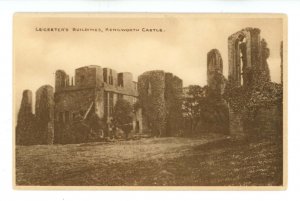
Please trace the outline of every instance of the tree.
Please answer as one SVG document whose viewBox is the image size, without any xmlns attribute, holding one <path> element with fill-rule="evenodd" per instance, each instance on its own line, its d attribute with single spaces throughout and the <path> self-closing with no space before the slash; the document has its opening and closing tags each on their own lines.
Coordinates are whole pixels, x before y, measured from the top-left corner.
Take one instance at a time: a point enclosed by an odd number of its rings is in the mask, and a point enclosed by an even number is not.
<svg viewBox="0 0 300 201">
<path fill-rule="evenodd" d="M 132 129 L 133 108 L 133 106 L 127 100 L 123 99 L 119 99 L 116 103 L 114 108 L 113 117 L 113 122 L 114 126 L 118 127 L 118 128 L 122 129 L 125 134 L 125 138 L 127 139 L 128 138 L 128 134 Z"/>
<path fill-rule="evenodd" d="M 185 99 L 184 97 L 183 104 L 183 115 L 186 120 L 188 120 L 190 128 L 190 132 L 193 134 L 195 130 L 195 129 L 201 120 L 202 115 L 202 111 L 206 104 L 207 88 L 207 86 L 202 87 L 197 85 L 189 85 L 187 89 Z"/>
</svg>

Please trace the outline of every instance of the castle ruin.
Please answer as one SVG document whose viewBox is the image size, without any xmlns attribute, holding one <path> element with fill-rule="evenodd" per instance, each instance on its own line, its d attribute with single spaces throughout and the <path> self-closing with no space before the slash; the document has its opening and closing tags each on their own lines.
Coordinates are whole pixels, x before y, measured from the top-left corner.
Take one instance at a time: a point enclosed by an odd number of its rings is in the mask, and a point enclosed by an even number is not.
<svg viewBox="0 0 300 201">
<path fill-rule="evenodd" d="M 228 78 L 231 83 L 236 86 L 242 86 L 240 85 L 248 86 L 252 86 L 258 82 L 262 79 L 266 81 L 270 81 L 269 70 L 265 60 L 269 57 L 269 53 L 265 41 L 260 39 L 260 30 L 257 28 L 246 28 L 229 36 L 228 41 L 228 57 L 229 73 Z"/>
<path fill-rule="evenodd" d="M 54 142 L 54 90 L 52 86 L 48 85 L 45 85 L 41 87 L 36 91 L 36 101 L 35 108 L 36 122 L 38 136 L 37 134 L 36 139 L 40 144 L 53 144 Z"/>
<path fill-rule="evenodd" d="M 163 136 L 172 136 L 177 134 L 181 130 L 182 114 L 181 110 L 182 104 L 182 80 L 176 76 L 170 73 L 165 72 L 160 70 L 155 70 L 153 71 L 149 71 L 144 73 L 138 77 L 138 81 L 139 103 L 142 110 L 143 124 L 144 132 L 150 132 L 154 135 Z"/>
<path fill-rule="evenodd" d="M 110 129 L 114 107 L 118 99 L 124 99 L 128 101 L 133 105 L 137 100 L 137 83 L 132 80 L 133 79 L 132 74 L 127 72 L 117 73 L 115 70 L 107 68 L 102 68 L 99 66 L 85 66 L 75 70 L 75 82 L 71 78 L 71 83 L 68 75 L 64 71 L 60 70 L 56 71 L 55 92 L 55 108 L 56 142 L 59 143 L 71 141 L 72 136 L 68 135 L 68 132 L 70 128 L 76 121 L 85 120 L 92 115 L 96 115 L 104 126 L 103 131 L 106 132 Z M 139 132 L 140 125 L 142 121 L 137 110 L 133 122 L 133 130 Z"/>
<path fill-rule="evenodd" d="M 228 80 L 228 91 L 230 91 L 229 100 L 229 113 L 230 135 L 237 137 L 243 137 L 248 134 L 252 135 L 273 136 L 270 134 L 281 133 L 282 122 L 279 117 L 282 115 L 282 84 L 278 84 L 271 82 L 269 68 L 267 61 L 270 54 L 270 51 L 265 40 L 260 38 L 260 30 L 257 28 L 246 28 L 229 36 L 228 41 L 229 71 Z"/>
<path fill-rule="evenodd" d="M 16 144 L 21 145 L 47 144 L 53 144 L 54 140 L 54 99 L 53 88 L 49 85 L 44 85 L 39 88 L 36 92 L 35 113 L 33 115 L 32 106 L 32 92 L 29 90 L 24 90 L 21 105 L 19 110 L 17 123 L 16 130 Z"/>
<path fill-rule="evenodd" d="M 92 141 L 99 135 L 106 134 L 111 130 L 114 107 L 118 99 L 124 99 L 134 106 L 134 114 L 132 122 L 133 131 L 137 133 L 150 133 L 155 136 L 174 136 L 182 131 L 182 97 L 183 93 L 182 80 L 170 73 L 159 70 L 147 71 L 138 77 L 138 82 L 134 82 L 131 73 L 125 72 L 117 73 L 115 70 L 94 65 L 90 65 L 75 69 L 75 77 L 70 77 L 64 70 L 57 70 L 55 74 L 55 90 L 49 85 L 42 86 L 36 92 L 35 115 L 32 111 L 32 91 L 24 90 L 16 128 L 16 143 L 22 145 L 64 143 L 78 143 Z M 228 82 L 223 76 L 223 61 L 219 50 L 213 49 L 207 53 L 207 74 L 208 96 L 211 100 L 202 112 L 209 122 L 208 126 L 211 132 L 223 133 L 238 137 L 244 136 L 248 133 L 262 133 L 267 134 L 282 130 L 282 98 L 283 66 L 283 48 L 281 42 L 281 84 L 271 83 L 270 74 L 267 61 L 270 51 L 265 40 L 260 38 L 260 30 L 256 28 L 245 28 L 228 37 Z M 95 121 L 99 129 L 95 130 Z"/>
<path fill-rule="evenodd" d="M 34 131 L 33 124 L 34 120 L 35 120 L 32 109 L 32 91 L 28 90 L 24 90 L 22 95 L 22 99 L 21 104 L 18 115 L 16 130 L 16 144 L 19 145 L 27 145 L 34 144 L 34 140 L 33 131 Z"/>
<path fill-rule="evenodd" d="M 219 50 L 215 49 L 211 49 L 207 54 L 207 83 L 210 90 L 216 95 L 221 96 L 224 92 L 226 81 L 225 77 L 223 75 L 223 61 L 220 53 Z"/>
</svg>

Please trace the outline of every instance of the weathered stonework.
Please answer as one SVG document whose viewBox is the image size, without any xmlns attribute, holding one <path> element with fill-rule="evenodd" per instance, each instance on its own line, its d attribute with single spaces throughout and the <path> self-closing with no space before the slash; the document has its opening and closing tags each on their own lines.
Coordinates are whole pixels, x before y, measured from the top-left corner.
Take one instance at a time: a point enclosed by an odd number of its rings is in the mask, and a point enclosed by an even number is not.
<svg viewBox="0 0 300 201">
<path fill-rule="evenodd" d="M 35 118 L 32 111 L 32 92 L 29 90 L 24 90 L 23 93 L 20 109 L 18 115 L 16 130 L 16 144 L 19 145 L 30 145 L 35 144 L 34 138 L 35 126 Z"/>
<path fill-rule="evenodd" d="M 225 77 L 223 75 L 223 61 L 220 52 L 216 49 L 212 49 L 207 55 L 207 83 L 210 90 L 212 92 L 217 96 L 221 96 L 224 93 L 226 81 Z"/>
<path fill-rule="evenodd" d="M 143 129 L 145 132 L 150 131 L 153 135 L 158 136 L 173 136 L 177 134 L 180 130 L 182 119 L 182 114 L 181 110 L 182 102 L 182 81 L 179 77 L 174 76 L 170 73 L 166 73 L 160 70 L 150 71 L 144 73 L 138 77 L 138 83 L 139 101 L 142 109 L 143 117 Z"/>
<path fill-rule="evenodd" d="M 228 79 L 233 85 L 238 86 L 244 85 L 247 86 L 251 86 L 262 79 L 269 81 L 270 77 L 266 63 L 266 59 L 269 55 L 263 53 L 266 49 L 265 43 L 260 38 L 260 30 L 256 28 L 246 28 L 233 34 L 228 38 L 228 42 L 229 74 Z"/>
<path fill-rule="evenodd" d="M 282 113 L 278 105 L 274 105 L 267 107 L 262 107 L 256 110 L 255 114 L 252 118 L 250 122 L 245 119 L 245 113 L 241 111 L 235 111 L 230 108 L 230 136 L 237 138 L 249 137 L 258 138 L 276 138 L 282 136 Z"/>
<path fill-rule="evenodd" d="M 132 74 L 127 72 L 122 73 L 118 73 L 114 70 L 107 68 L 102 68 L 99 66 L 92 65 L 79 68 L 75 70 L 75 84 L 71 84 L 60 85 L 65 82 L 60 80 L 70 77 L 68 75 L 61 73 L 63 71 L 58 70 L 56 74 L 58 74 L 57 79 L 55 83 L 60 84 L 54 88 L 56 88 L 55 95 L 55 143 L 75 143 L 89 141 L 89 137 L 90 131 L 84 122 L 88 121 L 90 116 L 96 115 L 100 122 L 98 123 L 103 126 L 102 131 L 106 134 L 111 124 L 113 109 L 118 99 L 123 98 L 129 101 L 133 105 L 137 99 L 137 89 L 136 82 L 132 82 Z M 138 114 L 136 115 L 132 126 L 139 126 L 142 122 Z M 74 130 L 81 130 L 83 131 L 76 138 Z M 134 127 L 133 130 L 141 132 Z M 75 126 L 78 129 L 74 129 Z"/>
<path fill-rule="evenodd" d="M 238 111 L 234 111 L 233 109 L 229 107 L 229 125 L 230 135 L 235 138 L 240 138 L 245 136 L 242 114 L 242 113 Z"/>
<path fill-rule="evenodd" d="M 58 70 L 57 72 L 56 70 L 55 77 L 55 91 L 57 92 L 64 87 L 69 86 L 69 76 L 65 73 L 66 72 L 62 70 Z"/>
<path fill-rule="evenodd" d="M 47 85 L 40 87 L 36 92 L 35 114 L 36 115 L 37 127 L 38 135 L 36 141 L 40 144 L 53 144 L 54 140 L 54 92 L 53 87 L 49 85 Z"/>
<path fill-rule="evenodd" d="M 263 107 L 259 109 L 256 116 L 254 120 L 254 124 L 256 125 L 254 128 L 254 134 L 258 134 L 262 137 L 274 137 L 282 135 L 282 117 L 281 119 L 282 113 L 280 112 L 280 108 L 276 105 L 272 105 L 274 106 L 267 107 Z"/>
<path fill-rule="evenodd" d="M 219 50 L 215 49 L 211 49 L 207 54 L 207 80 L 208 86 L 214 88 L 214 75 L 217 74 L 223 74 L 223 61 L 220 53 Z"/>
<path fill-rule="evenodd" d="M 279 85 L 270 81 L 270 74 L 267 60 L 270 54 L 270 51 L 265 40 L 260 38 L 260 30 L 256 28 L 246 28 L 232 35 L 228 39 L 229 65 L 229 81 L 228 94 L 230 108 L 229 112 L 230 126 L 230 134 L 237 137 L 262 136 L 262 137 L 271 136 L 278 136 L 278 131 L 282 131 L 281 126 L 282 128 L 282 113 L 280 108 L 282 108 L 282 85 Z"/>
</svg>

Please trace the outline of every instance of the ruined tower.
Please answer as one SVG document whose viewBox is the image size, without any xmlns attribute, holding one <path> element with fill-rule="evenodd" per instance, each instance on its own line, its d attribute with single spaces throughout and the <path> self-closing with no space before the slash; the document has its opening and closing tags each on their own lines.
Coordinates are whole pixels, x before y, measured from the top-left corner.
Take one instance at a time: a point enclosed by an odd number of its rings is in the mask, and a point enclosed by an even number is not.
<svg viewBox="0 0 300 201">
<path fill-rule="evenodd" d="M 161 70 L 156 70 L 150 71 L 144 73 L 138 77 L 138 83 L 139 101 L 142 108 L 143 122 L 143 128 L 150 130 L 153 135 L 160 136 L 171 136 L 176 134 L 180 129 L 180 125 L 182 121 L 181 112 L 181 108 L 182 104 L 181 100 L 182 92 L 182 80 L 170 73 L 166 73 Z"/>
<path fill-rule="evenodd" d="M 54 96 L 53 87 L 49 85 L 44 85 L 39 88 L 36 92 L 36 99 L 35 110 L 37 125 L 38 133 L 37 138 L 38 144 L 53 144 L 54 138 Z"/>
<path fill-rule="evenodd" d="M 59 91 L 60 90 L 64 87 L 70 86 L 69 85 L 69 77 L 66 73 L 65 71 L 61 70 L 57 70 L 55 74 L 55 91 Z"/>
<path fill-rule="evenodd" d="M 213 81 L 214 80 L 212 80 L 215 73 L 218 73 L 223 74 L 223 61 L 220 53 L 219 50 L 215 49 L 211 49 L 207 54 L 207 76 L 208 86 L 212 86 L 211 85 Z"/>
<path fill-rule="evenodd" d="M 32 110 L 32 92 L 29 90 L 24 90 L 23 92 L 21 104 L 18 115 L 16 130 L 16 144 L 19 145 L 26 145 L 33 144 L 32 141 L 34 137 L 33 135 L 34 125 L 34 116 Z"/>
<path fill-rule="evenodd" d="M 215 93 L 219 95 L 223 94 L 225 86 L 225 79 L 223 75 L 223 61 L 220 53 L 219 50 L 215 49 L 213 49 L 207 53 L 207 83 L 209 88 Z"/>
<path fill-rule="evenodd" d="M 267 81 L 271 78 L 270 77 L 266 64 L 266 60 L 269 56 L 265 41 L 261 41 L 260 36 L 260 29 L 256 28 L 246 28 L 233 34 L 228 38 L 228 47 L 229 69 L 229 82 L 236 86 L 242 86 L 240 85 L 250 86 L 255 83 L 259 82 L 262 78 Z"/>
</svg>

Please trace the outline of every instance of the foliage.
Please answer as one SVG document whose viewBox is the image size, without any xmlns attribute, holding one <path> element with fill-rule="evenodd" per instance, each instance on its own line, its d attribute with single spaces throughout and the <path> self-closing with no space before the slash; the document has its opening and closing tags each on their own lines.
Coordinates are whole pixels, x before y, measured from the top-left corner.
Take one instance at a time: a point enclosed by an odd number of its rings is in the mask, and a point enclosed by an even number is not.
<svg viewBox="0 0 300 201">
<path fill-rule="evenodd" d="M 115 126 L 123 130 L 126 135 L 132 130 L 132 126 L 133 110 L 133 106 L 127 100 L 123 99 L 119 99 L 116 103 L 113 114 L 113 120 L 114 126 Z"/>
<path fill-rule="evenodd" d="M 138 99 L 133 105 L 133 110 L 136 111 L 137 111 L 142 108 L 142 105 L 140 100 Z"/>
<path fill-rule="evenodd" d="M 156 70 L 158 71 L 153 71 L 147 72 L 140 76 L 139 77 L 138 85 L 139 97 L 140 102 L 143 113 L 147 120 L 148 125 L 147 125 L 153 135 L 160 136 L 164 134 L 166 129 L 166 112 L 165 95 L 164 91 L 165 87 L 165 73 L 162 71 Z"/>
<path fill-rule="evenodd" d="M 222 99 L 222 94 L 224 90 L 224 86 L 226 86 L 227 81 L 225 77 L 224 77 L 222 73 L 216 72 L 212 75 L 212 78 L 210 82 L 210 87 L 208 87 L 208 96 L 209 96 L 214 99 Z"/>
<path fill-rule="evenodd" d="M 207 101 L 206 97 L 207 95 L 207 86 L 202 87 L 198 85 L 189 85 L 187 89 L 186 95 L 183 101 L 182 112 L 183 110 L 183 115 L 185 119 L 189 120 L 190 124 L 190 130 L 192 134 L 200 121 L 202 116 L 202 110 L 206 107 Z"/>
<path fill-rule="evenodd" d="M 282 85 L 280 84 L 269 82 L 264 79 L 266 78 L 262 76 L 258 81 L 251 86 L 241 86 L 237 87 L 230 84 L 226 86 L 224 97 L 229 104 L 231 109 L 236 113 L 240 114 L 242 118 L 243 126 L 245 132 L 249 132 L 255 134 L 255 129 L 260 126 L 256 120 L 258 114 L 261 109 L 268 109 L 272 107 L 278 107 L 279 111 L 282 111 L 283 89 Z M 259 123 L 264 123 L 260 121 Z"/>
<path fill-rule="evenodd" d="M 270 82 L 263 82 L 263 83 L 255 85 L 254 87 L 250 88 L 249 88 L 243 86 L 237 87 L 233 87 L 229 85 L 226 88 L 224 96 L 226 100 L 230 103 L 231 108 L 235 111 L 243 111 L 245 108 L 250 110 L 254 110 L 255 108 L 264 107 L 269 107 L 273 105 L 275 105 L 279 103 L 282 103 L 283 89 L 281 84 L 274 83 Z"/>
<path fill-rule="evenodd" d="M 222 97 L 220 93 L 218 93 L 213 89 L 207 86 L 202 87 L 197 85 L 192 85 L 187 88 L 186 96 L 183 102 L 183 112 L 185 120 L 189 123 L 190 128 L 189 129 L 191 134 L 195 134 L 197 130 L 197 132 L 204 132 L 221 133 L 228 134 L 228 123 L 229 119 L 228 114 L 228 107 L 226 103 Z"/>
</svg>

